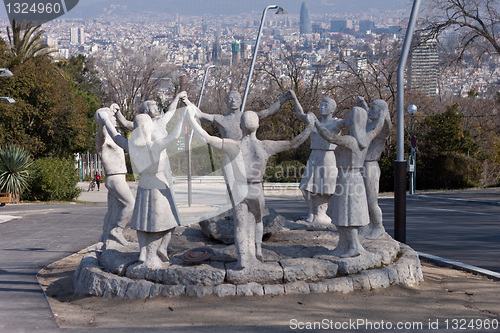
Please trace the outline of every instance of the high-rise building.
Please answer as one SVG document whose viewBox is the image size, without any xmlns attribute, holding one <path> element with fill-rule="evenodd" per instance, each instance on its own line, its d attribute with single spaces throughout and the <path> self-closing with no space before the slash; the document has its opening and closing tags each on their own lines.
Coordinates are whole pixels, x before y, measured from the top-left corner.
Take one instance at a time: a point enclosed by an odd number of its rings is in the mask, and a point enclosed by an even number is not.
<svg viewBox="0 0 500 333">
<path fill-rule="evenodd" d="M 353 29 L 353 25 L 352 20 L 332 20 L 330 23 L 330 31 L 333 32 L 340 32 L 340 33 L 344 32 L 348 29 Z"/>
<path fill-rule="evenodd" d="M 369 31 L 373 31 L 375 28 L 375 22 L 370 20 L 361 20 L 359 23 L 359 31 L 362 33 L 366 33 Z"/>
<path fill-rule="evenodd" d="M 240 61 L 241 54 L 240 50 L 240 43 L 236 42 L 232 44 L 232 64 L 238 64 Z"/>
<path fill-rule="evenodd" d="M 409 89 L 415 89 L 429 96 L 436 96 L 439 91 L 438 81 L 439 75 L 439 58 L 437 48 L 437 41 L 435 38 L 431 38 L 427 36 L 422 35 L 415 38 L 416 45 L 413 49 L 410 60 L 409 81 Z"/>
<path fill-rule="evenodd" d="M 216 36 L 212 51 L 212 56 L 211 58 L 212 62 L 217 63 L 221 61 L 222 59 L 222 48 L 220 44 L 219 32 L 218 34 L 217 32 Z"/>
<path fill-rule="evenodd" d="M 85 38 L 84 29 L 82 28 L 72 27 L 70 30 L 70 40 L 71 44 L 77 45 L 81 45 L 85 43 Z"/>
<path fill-rule="evenodd" d="M 308 7 L 307 6 L 306 2 L 303 2 L 301 6 L 300 17 L 300 34 L 310 34 L 312 31 L 311 21 Z"/>
</svg>

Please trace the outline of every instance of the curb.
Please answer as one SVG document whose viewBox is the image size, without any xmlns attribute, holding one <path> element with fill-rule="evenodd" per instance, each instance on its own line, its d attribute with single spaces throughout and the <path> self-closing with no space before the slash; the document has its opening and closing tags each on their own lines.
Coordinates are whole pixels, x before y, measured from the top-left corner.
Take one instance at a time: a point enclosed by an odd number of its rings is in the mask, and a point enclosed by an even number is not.
<svg viewBox="0 0 500 333">
<path fill-rule="evenodd" d="M 423 261 L 430 262 L 442 267 L 450 267 L 456 269 L 463 270 L 471 273 L 485 276 L 496 281 L 500 281 L 500 273 L 499 273 L 478 267 L 462 263 L 452 260 L 420 252 L 416 252 Z"/>
<path fill-rule="evenodd" d="M 475 205 L 483 205 L 500 206 L 500 202 L 486 201 L 473 200 L 465 199 L 460 199 L 454 198 L 456 199 L 448 198 L 436 197 L 425 195 L 420 195 L 416 194 L 418 195 L 409 195 L 406 197 L 411 198 L 420 199 L 432 201 L 450 202 L 454 202 L 465 203 Z"/>
</svg>

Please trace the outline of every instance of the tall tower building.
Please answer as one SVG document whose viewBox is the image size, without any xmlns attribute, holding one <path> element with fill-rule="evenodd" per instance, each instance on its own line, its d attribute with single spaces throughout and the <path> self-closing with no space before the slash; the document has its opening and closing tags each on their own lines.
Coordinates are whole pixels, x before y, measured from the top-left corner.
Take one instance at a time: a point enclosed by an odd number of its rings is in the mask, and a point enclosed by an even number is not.
<svg viewBox="0 0 500 333">
<path fill-rule="evenodd" d="M 240 59 L 241 55 L 240 43 L 236 42 L 232 44 L 232 64 L 235 65 L 239 63 L 241 58 Z"/>
<path fill-rule="evenodd" d="M 437 48 L 437 40 L 434 38 L 430 38 L 427 36 L 421 35 L 416 38 L 416 47 L 413 49 L 410 60 L 409 89 L 415 89 L 429 96 L 436 96 L 439 91 L 438 81 L 439 77 L 439 58 Z"/>
<path fill-rule="evenodd" d="M 76 45 L 81 45 L 85 43 L 85 39 L 84 30 L 85 29 L 81 28 L 72 27 L 70 30 L 70 43 Z"/>
<path fill-rule="evenodd" d="M 220 44 L 219 33 L 217 33 L 216 36 L 212 51 L 212 62 L 217 63 L 222 60 L 222 48 Z"/>
<path fill-rule="evenodd" d="M 310 17 L 309 10 L 305 1 L 304 1 L 301 6 L 300 17 L 300 34 L 310 34 L 312 31 L 311 21 Z"/>
</svg>

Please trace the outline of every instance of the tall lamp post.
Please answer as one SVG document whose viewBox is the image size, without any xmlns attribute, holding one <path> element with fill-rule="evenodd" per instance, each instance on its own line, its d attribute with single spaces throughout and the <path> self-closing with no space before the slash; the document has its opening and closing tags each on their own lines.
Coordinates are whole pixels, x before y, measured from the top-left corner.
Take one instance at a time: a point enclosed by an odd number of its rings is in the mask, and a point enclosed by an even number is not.
<svg viewBox="0 0 500 333">
<path fill-rule="evenodd" d="M 404 73 L 410 49 L 417 18 L 419 11 L 421 0 L 414 0 L 410 17 L 398 66 L 397 75 L 397 157 L 395 162 L 394 185 L 394 239 L 400 242 L 406 243 L 406 162 L 404 158 Z"/>
<path fill-rule="evenodd" d="M 249 90 L 256 60 L 258 52 L 259 45 L 262 33 L 262 29 L 265 19 L 267 11 L 271 9 L 277 9 L 276 14 L 288 14 L 282 7 L 275 5 L 270 5 L 265 8 L 263 12 L 258 32 L 257 38 L 254 49 L 254 52 L 249 72 L 248 76 L 245 90 L 241 106 L 241 112 L 244 112 L 244 110 Z"/>
<path fill-rule="evenodd" d="M 188 206 L 192 206 L 192 174 L 191 151 L 191 145 L 193 137 L 194 132 L 192 129 L 187 143 L 188 156 L 188 170 L 187 174 L 188 178 Z M 215 68 L 215 65 L 211 65 L 206 67 L 203 78 L 202 85 L 199 98 L 197 104 L 198 109 L 200 107 L 203 94 L 205 86 L 208 73 L 210 69 Z"/>
<path fill-rule="evenodd" d="M 414 116 L 417 111 L 417 106 L 412 104 L 408 107 L 408 111 L 411 116 L 411 152 L 408 165 L 408 172 L 410 173 L 409 188 L 409 194 L 415 194 L 416 186 L 416 138 L 414 135 Z"/>
</svg>

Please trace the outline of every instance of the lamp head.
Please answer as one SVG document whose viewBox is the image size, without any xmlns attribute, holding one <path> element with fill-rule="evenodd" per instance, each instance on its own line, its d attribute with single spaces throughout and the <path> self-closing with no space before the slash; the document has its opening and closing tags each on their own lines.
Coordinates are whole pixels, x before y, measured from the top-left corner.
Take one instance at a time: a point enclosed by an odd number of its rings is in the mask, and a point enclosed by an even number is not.
<svg viewBox="0 0 500 333">
<path fill-rule="evenodd" d="M 0 68 L 0 77 L 9 77 L 13 76 L 13 74 L 9 69 L 5 68 Z"/>
<path fill-rule="evenodd" d="M 417 111 L 417 106 L 412 104 L 412 106 L 411 104 L 408 108 L 408 112 L 412 115 L 414 115 Z"/>
<path fill-rule="evenodd" d="M 288 12 L 281 7 L 277 7 L 277 10 L 275 14 L 278 15 L 284 14 L 288 14 Z"/>
<path fill-rule="evenodd" d="M 15 103 L 15 100 L 13 98 L 9 97 L 0 97 L 0 100 L 3 100 L 4 103 L 13 104 Z"/>
</svg>

